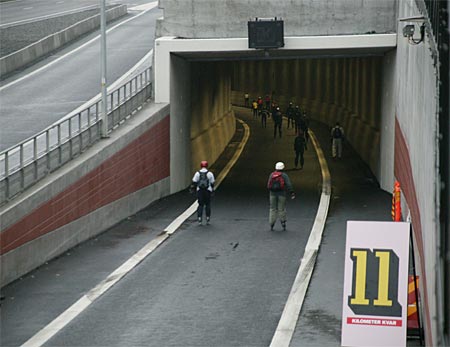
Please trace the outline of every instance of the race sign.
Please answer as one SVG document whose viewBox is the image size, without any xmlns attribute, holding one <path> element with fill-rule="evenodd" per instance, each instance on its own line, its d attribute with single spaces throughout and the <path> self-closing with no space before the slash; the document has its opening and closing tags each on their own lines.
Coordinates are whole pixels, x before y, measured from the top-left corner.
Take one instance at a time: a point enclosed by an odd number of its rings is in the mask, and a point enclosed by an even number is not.
<svg viewBox="0 0 450 347">
<path fill-rule="evenodd" d="M 406 346 L 408 272 L 409 238 L 410 224 L 401 222 L 382 222 L 348 221 L 347 226 L 345 261 L 345 271 L 343 295 L 342 346 Z"/>
</svg>

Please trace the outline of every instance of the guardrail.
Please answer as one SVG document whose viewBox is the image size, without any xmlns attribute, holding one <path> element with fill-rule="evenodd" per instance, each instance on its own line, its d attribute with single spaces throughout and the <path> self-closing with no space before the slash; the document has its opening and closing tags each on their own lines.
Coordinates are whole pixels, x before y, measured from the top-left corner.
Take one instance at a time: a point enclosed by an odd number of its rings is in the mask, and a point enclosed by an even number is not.
<svg viewBox="0 0 450 347">
<path fill-rule="evenodd" d="M 60 121 L 52 125 L 35 135 L 0 153 L 0 207 L 17 195 L 72 159 L 77 156 L 101 138 L 102 119 L 101 121 L 102 104 L 100 100 L 78 113 Z M 121 124 L 147 100 L 152 96 L 151 66 L 118 88 L 109 93 L 107 99 L 108 133 Z"/>
</svg>

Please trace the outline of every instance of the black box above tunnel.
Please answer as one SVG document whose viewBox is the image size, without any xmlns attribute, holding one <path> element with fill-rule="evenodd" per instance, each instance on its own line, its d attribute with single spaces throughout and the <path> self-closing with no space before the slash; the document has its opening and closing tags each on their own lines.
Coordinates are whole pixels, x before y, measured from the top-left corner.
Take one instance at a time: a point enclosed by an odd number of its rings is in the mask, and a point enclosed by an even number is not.
<svg viewBox="0 0 450 347">
<path fill-rule="evenodd" d="M 284 22 L 281 20 L 277 20 L 276 17 L 273 19 L 260 19 L 256 18 L 255 21 L 248 21 L 248 40 L 249 48 L 262 49 L 277 48 L 284 47 Z"/>
</svg>

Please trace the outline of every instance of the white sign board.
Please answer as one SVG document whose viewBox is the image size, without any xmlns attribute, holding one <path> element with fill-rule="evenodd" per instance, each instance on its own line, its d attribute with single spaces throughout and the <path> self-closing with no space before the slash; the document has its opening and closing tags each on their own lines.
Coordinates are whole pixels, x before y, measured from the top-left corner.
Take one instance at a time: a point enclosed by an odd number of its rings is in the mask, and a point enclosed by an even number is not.
<svg viewBox="0 0 450 347">
<path fill-rule="evenodd" d="M 406 346 L 408 273 L 409 239 L 410 224 L 401 222 L 383 222 L 347 221 L 347 227 L 345 261 L 345 273 L 343 293 L 342 346 Z"/>
</svg>

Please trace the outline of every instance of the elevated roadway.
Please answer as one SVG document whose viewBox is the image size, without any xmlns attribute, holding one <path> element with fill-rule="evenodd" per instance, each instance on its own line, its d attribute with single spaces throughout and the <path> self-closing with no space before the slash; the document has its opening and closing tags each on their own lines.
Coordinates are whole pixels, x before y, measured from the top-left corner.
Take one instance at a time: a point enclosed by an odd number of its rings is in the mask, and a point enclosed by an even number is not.
<svg viewBox="0 0 450 347">
<path fill-rule="evenodd" d="M 2 124 L 0 131 L 0 152 L 34 135 L 81 106 L 100 93 L 100 46 L 98 33 L 94 33 L 84 38 L 77 43 L 59 51 L 46 59 L 9 79 L 4 81 L 0 87 L 0 94 L 1 104 L 0 117 Z M 162 13 L 156 6 L 156 2 L 146 2 L 144 6 L 138 7 L 134 10 L 130 9 L 128 17 L 118 23 L 114 23 L 109 29 L 107 41 L 108 67 L 107 82 L 111 84 L 127 72 L 152 49 L 154 40 L 154 22 Z M 142 1 L 135 2 L 142 5 Z"/>
</svg>

